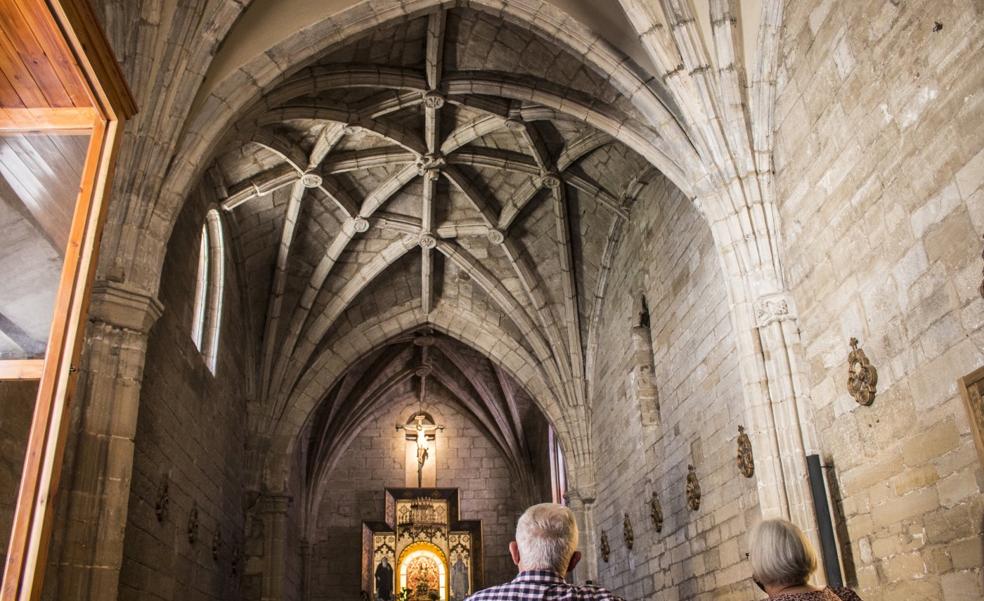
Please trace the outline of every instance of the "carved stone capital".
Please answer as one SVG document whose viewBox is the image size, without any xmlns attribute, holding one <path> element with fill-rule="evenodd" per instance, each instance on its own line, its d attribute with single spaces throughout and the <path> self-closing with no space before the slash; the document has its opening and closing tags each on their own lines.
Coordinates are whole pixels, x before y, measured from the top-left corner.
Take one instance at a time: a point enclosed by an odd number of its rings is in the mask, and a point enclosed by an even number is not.
<svg viewBox="0 0 984 601">
<path fill-rule="evenodd" d="M 131 330 L 147 334 L 152 326 L 162 314 L 164 307 L 157 298 L 123 284 L 105 281 L 98 281 L 93 284 L 89 314 L 90 320 L 101 322 L 123 329 Z"/>
<path fill-rule="evenodd" d="M 258 509 L 258 513 L 269 514 L 286 514 L 292 501 L 292 497 L 288 494 L 282 493 L 267 493 L 262 495 L 259 500 Z"/>
<path fill-rule="evenodd" d="M 795 319 L 792 302 L 788 295 L 783 293 L 760 296 L 754 303 L 754 308 L 757 327 L 764 327 L 773 323 L 778 322 Z"/>
</svg>

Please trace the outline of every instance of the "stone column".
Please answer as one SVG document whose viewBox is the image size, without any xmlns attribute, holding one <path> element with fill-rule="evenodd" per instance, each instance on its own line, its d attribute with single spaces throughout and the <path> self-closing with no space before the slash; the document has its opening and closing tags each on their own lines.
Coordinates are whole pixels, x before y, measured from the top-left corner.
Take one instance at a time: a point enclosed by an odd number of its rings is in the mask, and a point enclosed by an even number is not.
<svg viewBox="0 0 984 601">
<path fill-rule="evenodd" d="M 61 601 L 117 598 L 130 488 L 141 386 L 149 331 L 164 309 L 157 298 L 116 283 L 95 282 L 93 290 L 80 376 L 73 398 L 73 430 L 66 449 L 54 539 L 49 555 L 59 565 L 47 574 L 45 597 L 53 590 L 53 598 Z"/>
<path fill-rule="evenodd" d="M 594 494 L 585 494 L 577 490 L 568 490 L 565 496 L 567 504 L 574 513 L 579 531 L 579 542 L 578 549 L 582 554 L 581 562 L 575 570 L 575 582 L 582 584 L 589 580 L 598 582 L 598 560 L 596 531 L 593 515 L 593 507 L 595 500 Z"/>
<path fill-rule="evenodd" d="M 257 512 L 260 516 L 264 525 L 263 567 L 262 578 L 262 601 L 281 601 L 285 599 L 286 580 L 288 511 L 291 500 L 290 496 L 281 492 L 264 494 L 259 501 Z"/>
<path fill-rule="evenodd" d="M 301 582 L 301 599 L 305 601 L 310 600 L 312 596 L 313 574 L 313 546 L 309 540 L 305 539 L 301 542 L 302 573 Z"/>
<path fill-rule="evenodd" d="M 805 455 L 818 452 L 819 447 L 807 404 L 797 360 L 801 353 L 798 329 L 792 301 L 788 295 L 782 293 L 759 297 L 755 303 L 756 327 L 764 371 L 768 385 L 768 415 L 764 416 L 771 424 L 772 443 L 778 451 L 778 477 L 784 497 L 785 511 L 781 512 L 766 506 L 762 508 L 764 517 L 787 517 L 802 528 L 819 552 L 820 548 L 816 515 L 813 507 Z M 817 578 L 824 579 L 823 570 L 818 570 Z"/>
</svg>

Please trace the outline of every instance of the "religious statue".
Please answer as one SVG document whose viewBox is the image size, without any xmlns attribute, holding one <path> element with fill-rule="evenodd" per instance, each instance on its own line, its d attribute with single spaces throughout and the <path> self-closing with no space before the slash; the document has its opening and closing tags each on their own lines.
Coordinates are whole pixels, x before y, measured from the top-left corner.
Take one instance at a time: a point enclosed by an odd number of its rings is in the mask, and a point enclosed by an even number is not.
<svg viewBox="0 0 984 601">
<path fill-rule="evenodd" d="M 423 469 L 430 455 L 427 443 L 428 438 L 434 440 L 436 431 L 444 431 L 444 426 L 435 424 L 428 414 L 422 412 L 415 415 L 405 424 L 396 426 L 397 431 L 402 430 L 406 431 L 408 440 L 411 436 L 415 436 L 417 447 L 417 473 L 418 479 L 417 487 L 421 489 L 422 485 Z"/>
<path fill-rule="evenodd" d="M 452 567 L 451 572 L 451 577 L 452 601 L 463 601 L 469 595 L 469 580 L 468 569 L 460 555 L 459 555 Z"/>
<path fill-rule="evenodd" d="M 383 556 L 374 573 L 376 590 L 376 599 L 380 601 L 392 601 L 393 587 L 394 580 L 393 577 L 394 572 L 388 561 L 387 557 Z"/>
</svg>

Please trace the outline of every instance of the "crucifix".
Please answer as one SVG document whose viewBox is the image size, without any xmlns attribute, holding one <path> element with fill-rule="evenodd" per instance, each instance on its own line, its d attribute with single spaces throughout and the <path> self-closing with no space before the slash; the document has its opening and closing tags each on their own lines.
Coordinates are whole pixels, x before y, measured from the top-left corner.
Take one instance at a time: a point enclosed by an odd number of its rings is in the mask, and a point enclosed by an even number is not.
<svg viewBox="0 0 984 601">
<path fill-rule="evenodd" d="M 423 478 L 423 468 L 430 456 L 428 440 L 433 441 L 436 437 L 436 431 L 444 431 L 444 425 L 436 425 L 428 413 L 419 412 L 408 420 L 406 424 L 396 426 L 397 431 L 402 430 L 406 432 L 406 440 L 416 440 L 417 474 L 417 487 L 421 489 Z"/>
</svg>

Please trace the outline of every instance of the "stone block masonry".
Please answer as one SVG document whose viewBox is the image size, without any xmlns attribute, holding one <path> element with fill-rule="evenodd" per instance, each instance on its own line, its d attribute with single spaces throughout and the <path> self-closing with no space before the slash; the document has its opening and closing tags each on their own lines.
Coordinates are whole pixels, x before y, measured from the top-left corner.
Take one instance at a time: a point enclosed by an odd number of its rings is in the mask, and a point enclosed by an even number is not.
<svg viewBox="0 0 984 601">
<path fill-rule="evenodd" d="M 790 284 L 800 315 L 813 417 L 825 453 L 839 479 L 840 506 L 851 546 L 849 568 L 866 601 L 897 598 L 967 599 L 983 597 L 980 551 L 984 546 L 984 473 L 977 458 L 955 380 L 984 363 L 984 302 L 979 295 L 981 238 L 984 233 L 984 150 L 984 65 L 980 59 L 984 34 L 979 7 L 970 2 L 862 2 L 789 3 L 783 32 L 776 118 L 776 184 Z M 878 395 L 871 407 L 858 406 L 844 388 L 848 339 L 857 336 L 879 371 Z"/>
</svg>

